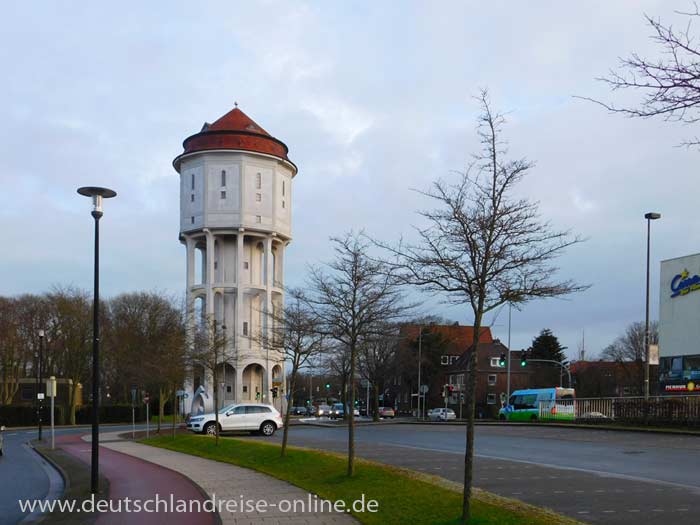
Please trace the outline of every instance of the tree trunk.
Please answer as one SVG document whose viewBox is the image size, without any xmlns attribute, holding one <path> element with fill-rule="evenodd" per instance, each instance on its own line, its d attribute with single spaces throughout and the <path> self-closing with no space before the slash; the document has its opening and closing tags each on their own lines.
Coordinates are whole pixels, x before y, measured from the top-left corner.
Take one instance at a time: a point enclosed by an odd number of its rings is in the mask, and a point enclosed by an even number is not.
<svg viewBox="0 0 700 525">
<path fill-rule="evenodd" d="M 79 383 L 74 380 L 72 387 L 68 389 L 69 393 L 69 421 L 70 425 L 76 425 L 76 415 L 77 395 L 79 387 Z"/>
<path fill-rule="evenodd" d="M 285 414 L 283 433 L 283 437 L 281 449 L 281 455 L 283 458 L 286 454 L 286 450 L 288 439 L 288 433 L 291 410 L 293 404 L 296 384 L 296 380 L 298 364 L 294 364 L 291 374 L 289 385 L 289 399 L 287 403 Z"/>
<path fill-rule="evenodd" d="M 166 401 L 166 396 L 167 394 L 164 388 L 159 387 L 159 398 L 158 402 L 159 408 L 157 427 L 157 434 L 160 434 L 162 421 L 163 421 L 164 409 Z"/>
<path fill-rule="evenodd" d="M 355 447 L 354 438 L 355 426 L 354 417 L 350 417 L 348 420 L 348 462 L 347 475 L 350 477 L 354 475 L 354 467 Z M 350 411 L 354 410 L 355 392 L 354 381 L 355 383 L 355 372 L 356 350 L 355 345 L 352 343 L 350 350 L 350 367 L 349 382 L 350 390 L 349 409 Z"/>
<path fill-rule="evenodd" d="M 171 398 L 172 406 L 172 436 L 174 440 L 176 436 L 176 415 L 178 408 L 176 397 L 176 390 L 173 386 L 172 391 L 172 400 Z"/>
<path fill-rule="evenodd" d="M 378 386 L 375 381 L 372 386 L 372 403 L 373 417 L 373 421 L 379 421 L 380 419 L 379 412 L 378 407 L 379 409 L 379 391 Z"/>
<path fill-rule="evenodd" d="M 477 379 L 477 356 L 480 332 L 481 328 L 481 315 L 476 315 L 474 323 L 474 332 L 472 348 L 469 358 L 468 380 L 467 384 L 466 401 L 466 439 L 467 439 L 465 456 L 464 485 L 463 499 L 462 520 L 465 524 L 469 522 L 471 509 L 470 505 L 473 476 L 474 442 L 475 404 L 475 398 Z"/>
</svg>

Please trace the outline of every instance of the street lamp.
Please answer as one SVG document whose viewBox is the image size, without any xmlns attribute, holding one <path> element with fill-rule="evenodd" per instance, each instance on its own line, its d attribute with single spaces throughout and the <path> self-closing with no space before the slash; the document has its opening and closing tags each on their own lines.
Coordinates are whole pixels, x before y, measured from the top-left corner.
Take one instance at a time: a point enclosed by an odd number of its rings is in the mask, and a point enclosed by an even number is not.
<svg viewBox="0 0 700 525">
<path fill-rule="evenodd" d="M 99 487 L 99 398 L 100 379 L 99 358 L 99 220 L 103 216 L 102 205 L 103 199 L 116 197 L 116 192 L 110 189 L 99 187 L 82 187 L 77 190 L 80 195 L 91 197 L 93 204 L 93 210 L 91 214 L 94 219 L 94 284 L 93 317 L 92 394 L 92 430 L 91 453 L 91 494 L 97 494 Z"/>
<path fill-rule="evenodd" d="M 40 341 L 38 360 L 38 376 L 37 392 L 38 414 L 38 438 L 40 442 L 42 439 L 42 428 L 43 406 L 43 396 L 39 395 L 43 392 L 43 358 L 44 338 L 45 334 L 44 330 L 39 330 L 38 334 Z"/>
<path fill-rule="evenodd" d="M 661 214 L 653 212 L 644 214 L 644 218 L 647 219 L 647 243 L 646 266 L 646 302 L 645 325 L 645 358 L 644 381 L 644 397 L 648 400 L 650 392 L 650 387 L 649 383 L 650 379 L 650 316 L 649 312 L 650 306 L 650 226 L 652 220 L 656 220 L 661 218 Z"/>
</svg>

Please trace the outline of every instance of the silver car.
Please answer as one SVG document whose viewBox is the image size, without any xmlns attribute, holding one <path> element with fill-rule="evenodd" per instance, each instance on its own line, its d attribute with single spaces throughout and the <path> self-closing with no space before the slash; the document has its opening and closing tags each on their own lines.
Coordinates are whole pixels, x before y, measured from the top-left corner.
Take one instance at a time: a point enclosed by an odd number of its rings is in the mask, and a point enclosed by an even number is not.
<svg viewBox="0 0 700 525">
<path fill-rule="evenodd" d="M 442 421 L 455 420 L 456 416 L 455 412 L 449 408 L 436 408 L 432 409 L 428 412 L 428 416 L 431 421 Z"/>
<path fill-rule="evenodd" d="M 276 430 L 283 427 L 282 416 L 274 406 L 261 404 L 247 404 L 233 404 L 223 408 L 219 412 L 219 431 L 249 431 L 258 432 L 266 436 L 272 436 Z M 195 432 L 210 435 L 216 435 L 216 416 L 213 412 L 207 414 L 192 416 L 187 423 L 187 428 Z"/>
<path fill-rule="evenodd" d="M 3 434 L 5 430 L 5 426 L 0 426 L 0 456 L 4 455 L 4 451 L 3 444 L 4 443 Z"/>
</svg>

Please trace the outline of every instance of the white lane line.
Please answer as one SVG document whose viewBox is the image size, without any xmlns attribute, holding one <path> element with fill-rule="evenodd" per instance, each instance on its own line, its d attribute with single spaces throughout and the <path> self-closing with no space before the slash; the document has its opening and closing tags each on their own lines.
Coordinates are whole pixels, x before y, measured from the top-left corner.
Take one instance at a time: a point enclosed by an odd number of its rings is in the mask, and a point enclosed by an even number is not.
<svg viewBox="0 0 700 525">
<path fill-rule="evenodd" d="M 614 510 L 604 510 L 601 512 L 605 513 L 609 513 L 608 514 L 617 512 Z"/>
<path fill-rule="evenodd" d="M 664 512 L 664 509 L 652 509 L 652 512 Z"/>
<path fill-rule="evenodd" d="M 578 511 L 577 513 L 582 515 L 587 514 L 589 514 L 589 511 Z"/>
</svg>

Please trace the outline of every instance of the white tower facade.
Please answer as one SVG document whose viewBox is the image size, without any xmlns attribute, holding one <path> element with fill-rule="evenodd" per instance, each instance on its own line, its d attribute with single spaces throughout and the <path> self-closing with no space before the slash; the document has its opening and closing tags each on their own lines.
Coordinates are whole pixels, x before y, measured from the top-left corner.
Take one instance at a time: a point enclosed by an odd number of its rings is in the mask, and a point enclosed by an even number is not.
<svg viewBox="0 0 700 525">
<path fill-rule="evenodd" d="M 284 304 L 284 252 L 291 239 L 291 213 L 292 181 L 298 170 L 288 158 L 286 145 L 269 134 L 236 107 L 212 124 L 205 123 L 200 132 L 185 139 L 183 153 L 174 159 L 173 166 L 180 175 L 180 240 L 186 246 L 187 306 L 193 324 L 204 318 L 214 319 L 225 332 L 229 347 L 218 371 L 217 385 L 213 384 L 211 374 L 199 369 L 190 370 L 185 389 L 192 404 L 186 404 L 193 414 L 213 410 L 213 390 L 218 387 L 219 407 L 235 402 L 249 401 L 274 404 L 281 409 L 284 395 L 284 355 L 266 346 L 258 334 L 269 333 L 272 314 Z M 278 388 L 279 397 L 273 398 L 270 390 Z"/>
</svg>

